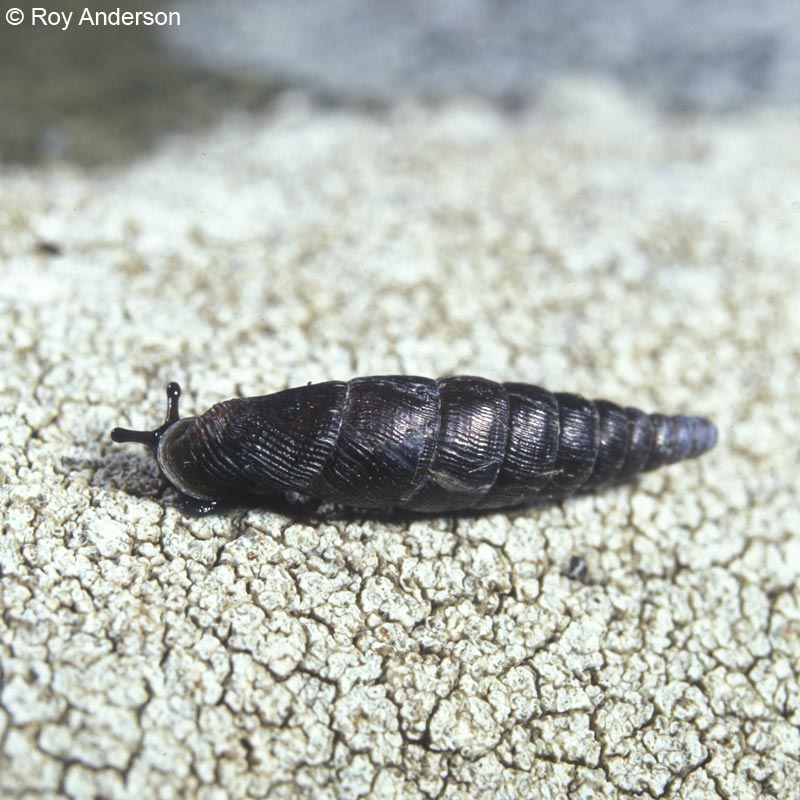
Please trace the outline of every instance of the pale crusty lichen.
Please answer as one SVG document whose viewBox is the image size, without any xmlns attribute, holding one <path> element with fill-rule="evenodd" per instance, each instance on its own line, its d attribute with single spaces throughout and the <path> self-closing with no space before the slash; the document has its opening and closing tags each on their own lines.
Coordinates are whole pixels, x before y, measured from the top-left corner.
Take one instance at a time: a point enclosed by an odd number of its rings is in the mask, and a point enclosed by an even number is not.
<svg viewBox="0 0 800 800">
<path fill-rule="evenodd" d="M 800 784 L 800 627 L 796 393 L 798 368 L 800 117 L 778 115 L 677 124 L 600 93 L 570 93 L 520 123 L 465 103 L 435 112 L 406 109 L 381 120 L 287 108 L 267 119 L 229 126 L 198 141 L 180 141 L 118 174 L 99 176 L 60 170 L 3 173 L 0 203 L 3 363 L 2 448 L 0 790 L 4 796 L 147 797 L 563 797 L 786 798 Z M 637 484 L 549 508 L 470 519 L 388 520 L 331 516 L 313 521 L 250 508 L 203 520 L 184 517 L 142 451 L 110 446 L 110 426 L 156 422 L 168 378 L 183 382 L 187 413 L 238 391 L 251 395 L 317 379 L 393 371 L 434 375 L 458 371 L 532 382 L 657 409 L 709 414 L 721 425 L 721 445 L 704 460 L 646 476 Z M 59 243 L 61 257 L 35 252 L 38 238 Z"/>
</svg>

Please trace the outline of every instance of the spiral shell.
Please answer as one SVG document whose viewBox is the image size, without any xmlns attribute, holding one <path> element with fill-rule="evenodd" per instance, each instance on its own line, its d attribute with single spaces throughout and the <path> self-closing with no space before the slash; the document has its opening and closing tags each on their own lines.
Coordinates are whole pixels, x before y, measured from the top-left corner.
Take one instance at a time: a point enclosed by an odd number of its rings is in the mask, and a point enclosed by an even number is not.
<svg viewBox="0 0 800 800">
<path fill-rule="evenodd" d="M 199 417 L 178 418 L 179 386 L 173 382 L 167 387 L 168 411 L 165 424 L 151 432 L 115 428 L 111 437 L 118 442 L 135 441 L 152 447 L 163 475 L 184 495 L 208 506 L 223 498 L 296 492 L 348 506 L 435 512 L 509 507 L 552 500 L 629 479 L 640 473 L 703 454 L 716 444 L 717 430 L 707 418 L 653 414 L 521 383 L 498 383 L 471 376 L 445 377 L 437 381 L 413 376 L 377 376 L 309 385 L 263 396 L 230 400 L 216 404 Z"/>
</svg>

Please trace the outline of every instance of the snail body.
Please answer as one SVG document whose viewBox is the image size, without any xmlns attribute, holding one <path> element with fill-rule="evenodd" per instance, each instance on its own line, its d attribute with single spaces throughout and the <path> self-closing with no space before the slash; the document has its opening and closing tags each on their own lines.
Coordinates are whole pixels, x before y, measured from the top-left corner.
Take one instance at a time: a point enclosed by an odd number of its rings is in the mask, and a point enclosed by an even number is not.
<svg viewBox="0 0 800 800">
<path fill-rule="evenodd" d="M 178 417 L 179 385 L 171 382 L 167 387 L 168 409 L 165 424 L 151 432 L 115 428 L 111 435 L 115 442 L 136 442 L 151 446 L 164 477 L 185 496 L 208 508 L 224 498 L 294 492 L 348 506 L 434 512 L 500 508 L 557 500 L 574 493 L 628 480 L 640 473 L 700 455 L 713 447 L 718 436 L 714 424 L 705 418 L 644 413 L 603 400 L 591 401 L 574 394 L 553 393 L 526 383 L 498 383 L 471 376 L 444 377 L 437 381 L 413 376 L 378 376 L 313 384 L 258 397 L 232 399 L 216 404 L 199 417 Z"/>
</svg>

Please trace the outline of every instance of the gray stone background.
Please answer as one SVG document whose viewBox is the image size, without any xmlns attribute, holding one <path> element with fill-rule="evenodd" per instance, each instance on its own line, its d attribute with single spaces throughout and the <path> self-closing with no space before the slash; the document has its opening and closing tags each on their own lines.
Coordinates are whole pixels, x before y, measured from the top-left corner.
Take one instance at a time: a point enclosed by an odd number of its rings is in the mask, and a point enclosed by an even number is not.
<svg viewBox="0 0 800 800">
<path fill-rule="evenodd" d="M 0 421 L 0 794 L 10 797 L 791 798 L 800 796 L 800 549 L 798 375 L 800 364 L 800 132 L 797 6 L 793 3 L 375 3 L 298 3 L 185 3 L 181 28 L 48 31 L 0 25 L 0 314 L 2 402 Z M 467 373 L 532 382 L 659 410 L 708 414 L 720 425 L 720 445 L 704 459 L 645 476 L 638 483 L 550 507 L 472 517 L 389 519 L 331 512 L 315 519 L 274 508 L 240 508 L 201 520 L 185 516 L 144 449 L 110 443 L 112 426 L 153 427 L 163 416 L 165 382 L 181 381 L 185 414 L 235 394 L 257 394 L 313 380 L 386 372 Z"/>
</svg>

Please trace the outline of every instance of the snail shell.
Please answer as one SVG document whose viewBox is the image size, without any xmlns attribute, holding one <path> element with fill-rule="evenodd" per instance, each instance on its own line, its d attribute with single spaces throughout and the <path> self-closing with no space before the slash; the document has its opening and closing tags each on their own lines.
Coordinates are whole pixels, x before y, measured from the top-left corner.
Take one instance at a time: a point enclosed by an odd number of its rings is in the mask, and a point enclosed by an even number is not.
<svg viewBox="0 0 800 800">
<path fill-rule="evenodd" d="M 714 424 L 703 417 L 657 415 L 567 393 L 553 393 L 526 383 L 498 383 L 471 376 L 445 377 L 437 381 L 413 376 L 376 376 L 308 385 L 263 396 L 228 400 L 215 405 L 199 417 L 178 418 L 179 385 L 171 383 L 167 386 L 168 409 L 165 423 L 153 432 L 113 429 L 112 440 L 150 445 L 164 476 L 181 493 L 207 507 L 224 498 L 297 492 L 348 506 L 436 512 L 507 507 L 560 499 L 571 494 L 630 479 L 639 473 L 701 455 L 713 447 L 718 437 Z"/>
</svg>

